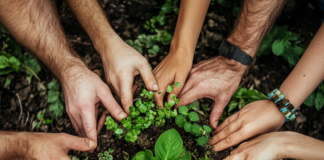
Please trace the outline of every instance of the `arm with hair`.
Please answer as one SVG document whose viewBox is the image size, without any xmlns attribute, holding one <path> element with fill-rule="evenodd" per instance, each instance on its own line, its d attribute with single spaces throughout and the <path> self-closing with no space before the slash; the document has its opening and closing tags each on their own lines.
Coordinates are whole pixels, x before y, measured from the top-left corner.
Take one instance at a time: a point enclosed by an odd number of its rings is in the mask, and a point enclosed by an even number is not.
<svg viewBox="0 0 324 160">
<path fill-rule="evenodd" d="M 68 4 L 79 21 L 90 37 L 96 49 L 101 56 L 103 62 L 107 83 L 111 86 L 114 91 L 120 98 L 124 109 L 126 113 L 130 113 L 128 108 L 133 105 L 133 86 L 134 76 L 141 74 L 148 90 L 154 91 L 158 91 L 158 86 L 145 57 L 124 42 L 114 31 L 110 25 L 104 12 L 101 8 L 97 0 L 65 0 Z"/>
<path fill-rule="evenodd" d="M 191 71 L 187 82 L 179 96 L 181 102 L 176 106 L 186 105 L 196 100 L 204 97 L 213 99 L 215 102 L 210 117 L 211 126 L 215 129 L 217 128 L 219 120 L 222 114 L 224 109 L 237 89 L 242 77 L 249 67 L 233 59 L 222 56 L 219 56 L 215 58 L 203 61 L 195 65 Z M 228 41 L 242 50 L 254 58 L 260 43 L 267 30 L 271 27 L 284 5 L 284 0 L 245 0 L 241 8 L 241 10 L 232 32 L 228 39 Z"/>
<path fill-rule="evenodd" d="M 22 1 L 0 0 L 0 17 L 1 21 L 18 42 L 22 44 L 30 50 L 44 63 L 49 67 L 60 80 L 63 90 L 65 98 L 66 109 L 72 123 L 77 133 L 81 136 L 97 140 L 97 129 L 99 131 L 103 124 L 105 117 L 102 117 L 100 125 L 97 128 L 97 117 L 96 112 L 101 101 L 104 105 L 115 118 L 119 120 L 127 116 L 119 106 L 111 94 L 110 90 L 106 84 L 94 73 L 90 71 L 87 67 L 71 48 L 71 44 L 65 36 L 57 15 L 55 7 L 50 0 L 36 0 Z"/>
</svg>

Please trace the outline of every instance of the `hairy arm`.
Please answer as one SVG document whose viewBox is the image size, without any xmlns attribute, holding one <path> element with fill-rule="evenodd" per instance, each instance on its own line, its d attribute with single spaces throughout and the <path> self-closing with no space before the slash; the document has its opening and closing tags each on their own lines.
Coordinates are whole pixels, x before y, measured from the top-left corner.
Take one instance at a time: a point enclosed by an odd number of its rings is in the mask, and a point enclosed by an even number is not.
<svg viewBox="0 0 324 160">
<path fill-rule="evenodd" d="M 260 44 L 264 36 L 273 24 L 280 13 L 285 3 L 285 0 L 244 0 L 244 2 L 239 15 L 235 23 L 234 28 L 232 32 L 228 38 L 229 43 L 230 42 L 254 58 L 258 50 Z"/>
</svg>

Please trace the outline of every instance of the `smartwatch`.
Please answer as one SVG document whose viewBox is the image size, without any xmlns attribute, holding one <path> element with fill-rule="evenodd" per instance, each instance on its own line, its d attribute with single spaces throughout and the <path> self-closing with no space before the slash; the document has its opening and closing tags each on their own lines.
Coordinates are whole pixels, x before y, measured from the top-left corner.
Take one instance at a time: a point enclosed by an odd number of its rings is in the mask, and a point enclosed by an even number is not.
<svg viewBox="0 0 324 160">
<path fill-rule="evenodd" d="M 228 58 L 233 59 L 245 65 L 248 65 L 252 63 L 253 59 L 252 57 L 241 50 L 226 40 L 223 40 L 223 41 L 218 50 L 219 50 L 220 54 Z"/>
</svg>

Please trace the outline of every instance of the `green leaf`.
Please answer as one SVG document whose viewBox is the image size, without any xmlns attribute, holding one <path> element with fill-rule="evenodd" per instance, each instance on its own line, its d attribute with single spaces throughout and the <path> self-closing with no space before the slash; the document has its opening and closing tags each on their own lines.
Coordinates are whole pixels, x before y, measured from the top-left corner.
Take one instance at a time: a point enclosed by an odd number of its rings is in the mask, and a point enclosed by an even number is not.
<svg viewBox="0 0 324 160">
<path fill-rule="evenodd" d="M 317 92 L 315 99 L 315 106 L 318 111 L 320 111 L 324 104 L 324 94 L 321 92 Z"/>
<path fill-rule="evenodd" d="M 172 92 L 173 88 L 172 85 L 168 85 L 166 90 L 168 93 Z"/>
<path fill-rule="evenodd" d="M 108 149 L 109 153 L 113 153 L 114 151 L 114 149 L 112 148 L 110 148 Z"/>
<path fill-rule="evenodd" d="M 48 97 L 47 102 L 51 103 L 55 103 L 55 102 L 59 101 L 59 94 L 56 92 L 58 91 L 50 90 L 48 92 Z"/>
<path fill-rule="evenodd" d="M 5 69 L 3 68 L 9 67 L 8 60 L 8 58 L 2 55 L 0 57 L 0 69 Z"/>
<path fill-rule="evenodd" d="M 305 49 L 305 48 L 295 45 L 293 48 L 293 49 L 297 55 L 298 56 L 302 55 L 304 53 Z"/>
<path fill-rule="evenodd" d="M 10 75 L 8 75 L 5 80 L 4 88 L 8 88 L 10 85 L 11 84 L 11 80 Z"/>
<path fill-rule="evenodd" d="M 110 155 L 108 151 L 104 151 L 104 155 L 107 156 L 109 156 Z"/>
<path fill-rule="evenodd" d="M 181 101 L 179 99 L 175 99 L 175 103 L 179 103 Z"/>
<path fill-rule="evenodd" d="M 176 82 L 175 85 L 178 89 L 181 85 L 181 83 L 180 82 Z"/>
<path fill-rule="evenodd" d="M 272 53 L 272 44 L 274 40 L 272 35 L 271 33 L 267 33 L 264 37 L 259 47 L 257 55 L 259 56 L 264 55 L 269 55 L 267 54 Z"/>
<path fill-rule="evenodd" d="M 47 84 L 47 88 L 51 90 L 58 91 L 59 89 L 59 83 L 55 80 L 53 80 L 53 81 Z"/>
<path fill-rule="evenodd" d="M 117 130 L 116 128 L 115 134 L 122 134 L 123 132 L 123 130 L 119 128 Z"/>
<path fill-rule="evenodd" d="M 299 37 L 296 33 L 288 31 L 285 38 L 290 41 L 295 41 L 299 39 Z"/>
<path fill-rule="evenodd" d="M 98 156 L 99 157 L 103 157 L 103 153 L 99 153 Z"/>
<path fill-rule="evenodd" d="M 193 111 L 189 113 L 189 117 L 190 121 L 197 122 L 195 121 L 199 121 L 199 117 L 197 113 Z"/>
<path fill-rule="evenodd" d="M 208 134 L 212 132 L 212 129 L 207 125 L 203 125 L 203 128 L 207 133 Z"/>
<path fill-rule="evenodd" d="M 194 107 L 199 108 L 200 104 L 201 103 L 197 100 L 193 102 L 189 105 L 196 106 Z"/>
<path fill-rule="evenodd" d="M 0 77 L 2 75 L 6 75 L 14 71 L 12 68 L 6 68 L 4 69 L 0 69 Z"/>
<path fill-rule="evenodd" d="M 238 107 L 238 102 L 234 100 L 231 100 L 228 105 L 228 112 L 230 112 L 237 107 Z"/>
<path fill-rule="evenodd" d="M 175 98 L 176 100 L 176 98 L 175 94 L 171 94 L 170 97 L 170 98 L 174 100 Z"/>
<path fill-rule="evenodd" d="M 223 7 L 227 8 L 231 7 L 232 4 L 231 1 L 225 0 L 217 0 L 217 3 L 221 5 Z"/>
<path fill-rule="evenodd" d="M 131 46 L 140 53 L 143 54 L 143 50 L 141 46 L 133 45 L 135 46 Z"/>
<path fill-rule="evenodd" d="M 136 109 L 136 108 L 132 106 L 130 107 L 129 108 L 130 112 L 134 112 Z"/>
<path fill-rule="evenodd" d="M 136 156 L 131 159 L 133 160 L 151 160 L 152 157 L 153 159 L 153 152 L 151 150 L 145 149 L 147 150 L 139 152 L 135 155 Z"/>
<path fill-rule="evenodd" d="M 312 92 L 304 102 L 305 105 L 310 107 L 313 106 L 314 106 L 315 96 L 316 98 L 316 93 L 317 91 L 316 90 Z"/>
<path fill-rule="evenodd" d="M 151 55 L 155 55 L 160 51 L 160 47 L 157 45 L 153 45 L 151 49 L 148 50 L 148 53 Z"/>
<path fill-rule="evenodd" d="M 162 45 L 167 45 L 171 42 L 172 38 L 172 35 L 165 30 L 161 31 L 161 42 L 164 44 Z"/>
<path fill-rule="evenodd" d="M 201 126 L 197 124 L 193 124 L 191 128 L 193 129 L 191 131 L 196 134 L 201 132 L 202 128 Z"/>
<path fill-rule="evenodd" d="M 165 12 L 164 11 L 160 11 L 158 17 L 157 15 L 156 19 L 159 23 L 159 25 L 163 26 L 165 23 Z M 152 27 L 153 28 L 155 28 L 154 24 Z"/>
<path fill-rule="evenodd" d="M 13 69 L 14 70 L 17 72 L 19 72 L 18 66 L 22 65 L 21 64 L 20 61 L 15 57 L 13 56 L 9 58 L 8 62 L 11 66 Z"/>
<path fill-rule="evenodd" d="M 175 102 L 175 101 L 172 100 L 168 103 L 169 109 L 174 106 Z"/>
<path fill-rule="evenodd" d="M 155 145 L 155 156 L 161 160 L 175 160 L 181 153 L 183 142 L 178 132 L 174 129 L 170 129 L 163 133 L 158 139 Z"/>
<path fill-rule="evenodd" d="M 272 50 L 275 55 L 279 56 L 283 54 L 285 50 L 285 41 L 279 39 L 279 40 L 274 41 L 273 45 L 272 46 Z"/>
<path fill-rule="evenodd" d="M 208 138 L 205 134 L 204 136 L 198 138 L 197 140 L 198 144 L 202 146 L 208 142 Z"/>
<path fill-rule="evenodd" d="M 184 127 L 185 121 L 186 123 L 186 118 L 182 115 L 178 115 L 175 120 L 175 122 L 180 128 Z"/>
<path fill-rule="evenodd" d="M 133 40 L 129 39 L 125 41 L 128 45 L 133 46 L 134 44 Z"/>
<path fill-rule="evenodd" d="M 142 101 L 141 100 L 137 100 L 135 103 L 136 107 L 140 107 L 142 103 Z"/>
<path fill-rule="evenodd" d="M 324 93 L 324 82 L 320 83 L 320 85 L 318 87 L 318 89 Z"/>
<path fill-rule="evenodd" d="M 147 110 L 147 106 L 146 106 L 143 104 L 141 104 L 139 108 L 139 109 L 141 113 L 145 113 Z"/>
<path fill-rule="evenodd" d="M 180 106 L 178 110 L 180 114 L 187 115 L 188 115 L 188 112 L 189 110 L 187 106 Z"/>
<path fill-rule="evenodd" d="M 192 124 L 189 122 L 185 122 L 184 126 L 184 130 L 187 132 L 191 132 L 192 128 Z"/>
<path fill-rule="evenodd" d="M 187 149 L 183 146 L 181 153 L 177 159 L 178 160 L 191 160 L 191 153 L 188 151 L 185 150 Z"/>
<path fill-rule="evenodd" d="M 53 119 L 45 119 L 44 122 L 46 125 L 49 124 L 51 124 L 53 121 Z"/>
</svg>

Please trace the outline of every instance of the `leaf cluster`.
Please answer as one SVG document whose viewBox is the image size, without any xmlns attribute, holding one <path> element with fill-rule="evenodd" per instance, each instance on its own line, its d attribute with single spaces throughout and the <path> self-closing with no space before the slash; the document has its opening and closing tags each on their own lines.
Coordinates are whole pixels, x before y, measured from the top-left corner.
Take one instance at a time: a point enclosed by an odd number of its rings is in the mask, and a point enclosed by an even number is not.
<svg viewBox="0 0 324 160">
<path fill-rule="evenodd" d="M 155 145 L 155 155 L 156 157 L 153 156 L 153 152 L 152 151 L 147 149 L 144 151 L 139 152 L 131 159 L 134 160 L 184 160 L 191 160 L 191 153 L 188 151 L 186 149 L 183 145 L 183 143 L 182 139 L 179 134 L 175 129 L 169 129 L 160 135 Z"/>
<path fill-rule="evenodd" d="M 40 126 L 45 125 L 51 124 L 53 121 L 53 119 L 45 118 L 46 109 L 44 109 L 40 111 L 37 114 L 37 119 L 33 121 L 32 126 L 32 130 L 40 128 Z"/>
<path fill-rule="evenodd" d="M 154 92 L 143 89 L 141 95 L 140 93 L 141 98 L 135 102 L 135 106 L 130 106 L 129 108 L 130 112 L 129 116 L 125 119 L 121 120 L 122 125 L 127 131 L 125 138 L 126 141 L 134 142 L 138 139 L 138 135 L 144 130 L 148 128 L 152 125 L 159 127 L 164 126 L 166 122 L 166 119 L 175 118 L 178 114 L 176 109 L 172 110 L 172 108 L 175 104 L 175 103 L 180 101 L 174 95 L 170 95 L 173 100 L 166 104 L 166 105 L 162 110 L 161 106 L 155 106 Z M 122 130 L 114 120 L 109 116 L 108 116 L 106 120 L 105 125 L 107 125 L 106 130 L 112 130 L 120 139 L 123 134 Z M 180 83 L 178 81 L 173 87 L 180 87 Z M 169 90 L 167 91 L 171 92 L 173 88 L 170 84 Z"/>
<path fill-rule="evenodd" d="M 258 55 L 267 55 L 271 53 L 275 54 L 277 56 L 282 56 L 291 66 L 295 66 L 297 63 L 300 57 L 304 52 L 306 48 L 300 45 L 301 41 L 300 42 L 300 38 L 296 33 L 289 31 L 288 30 L 288 26 L 282 26 L 280 27 L 276 27 L 266 34 L 260 45 L 258 52 Z"/>
<path fill-rule="evenodd" d="M 198 137 L 197 141 L 199 145 L 203 145 L 207 143 L 208 139 L 208 134 L 211 133 L 212 129 L 208 126 L 206 125 L 200 126 L 200 125 L 196 123 L 194 123 L 199 121 L 199 115 L 194 111 L 189 112 L 189 110 L 194 106 L 192 105 L 188 106 L 190 107 L 184 106 L 180 106 L 178 109 L 179 115 L 176 117 L 175 122 L 180 128 L 184 128 L 185 131 L 190 133 Z"/>
<path fill-rule="evenodd" d="M 47 101 L 49 105 L 49 109 L 53 114 L 54 118 L 56 119 L 60 118 L 63 114 L 64 110 L 64 97 L 63 92 L 60 92 L 60 86 L 58 81 L 57 80 L 53 80 L 53 81 L 47 84 L 48 91 L 47 94 L 48 98 Z"/>
<path fill-rule="evenodd" d="M 105 153 L 100 153 L 98 154 L 99 160 L 113 160 L 113 156 L 110 154 L 114 152 L 114 149 L 113 148 L 109 148 L 108 151 L 103 152 Z"/>
</svg>

